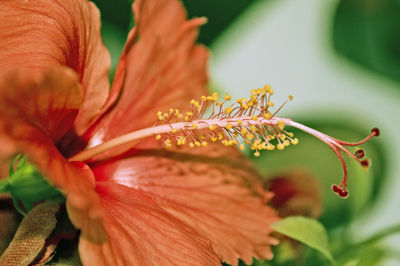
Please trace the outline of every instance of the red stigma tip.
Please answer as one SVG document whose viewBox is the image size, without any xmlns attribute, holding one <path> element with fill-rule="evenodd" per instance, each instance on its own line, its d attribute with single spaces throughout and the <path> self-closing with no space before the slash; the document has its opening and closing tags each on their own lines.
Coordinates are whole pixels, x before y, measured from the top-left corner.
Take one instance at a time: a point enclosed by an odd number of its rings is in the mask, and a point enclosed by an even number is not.
<svg viewBox="0 0 400 266">
<path fill-rule="evenodd" d="M 371 131 L 372 134 L 373 132 L 374 136 L 376 136 L 376 137 L 380 135 L 380 130 L 377 128 L 373 128 Z"/>
<path fill-rule="evenodd" d="M 363 167 L 369 167 L 370 163 L 371 162 L 367 159 L 365 159 L 360 162 Z"/>
<path fill-rule="evenodd" d="M 338 195 L 343 198 L 347 198 L 348 196 L 348 191 L 344 190 L 342 190 L 338 192 Z"/>
<path fill-rule="evenodd" d="M 336 194 L 342 198 L 347 198 L 349 193 L 348 192 L 347 190 L 343 189 L 336 185 L 332 185 L 332 189 Z"/>
<path fill-rule="evenodd" d="M 336 193 L 340 193 L 338 192 L 342 190 L 336 185 L 332 185 L 332 190 Z"/>
<path fill-rule="evenodd" d="M 357 151 L 356 149 L 355 155 L 358 159 L 362 159 L 365 155 L 365 154 L 364 150 L 360 149 L 358 149 Z"/>
</svg>

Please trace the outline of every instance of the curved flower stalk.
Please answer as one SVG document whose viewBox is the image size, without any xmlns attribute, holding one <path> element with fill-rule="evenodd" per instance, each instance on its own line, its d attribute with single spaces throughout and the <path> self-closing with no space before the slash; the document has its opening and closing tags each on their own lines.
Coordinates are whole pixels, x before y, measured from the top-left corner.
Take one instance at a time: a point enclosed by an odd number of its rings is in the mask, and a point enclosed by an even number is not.
<svg viewBox="0 0 400 266">
<path fill-rule="evenodd" d="M 236 266 L 239 258 L 250 264 L 253 258 L 267 259 L 272 257 L 271 246 L 278 242 L 269 235 L 272 231 L 270 224 L 278 220 L 276 212 L 266 205 L 272 195 L 262 189 L 262 183 L 256 171 L 237 149 L 213 143 L 201 149 L 192 149 L 188 146 L 163 149 L 155 138 L 141 138 L 85 158 L 78 158 L 93 146 L 109 143 L 121 136 L 146 128 L 152 128 L 157 121 L 154 115 L 159 110 L 166 113 L 171 107 L 189 113 L 186 103 L 205 94 L 207 81 L 206 68 L 208 53 L 206 47 L 194 44 L 199 26 L 205 22 L 204 18 L 188 20 L 179 0 L 138 0 L 133 4 L 136 26 L 130 33 L 119 63 L 111 89 L 108 84 L 109 55 L 101 41 L 99 13 L 93 4 L 85 0 L 0 0 L 0 123 L 0 160 L 8 162 L 19 153 L 29 159 L 24 163 L 33 169 L 35 176 L 42 176 L 65 195 L 68 214 L 74 226 L 80 230 L 79 253 L 84 265 L 220 265 L 221 260 Z M 36 195 L 30 195 L 30 199 L 37 199 Z"/>
</svg>

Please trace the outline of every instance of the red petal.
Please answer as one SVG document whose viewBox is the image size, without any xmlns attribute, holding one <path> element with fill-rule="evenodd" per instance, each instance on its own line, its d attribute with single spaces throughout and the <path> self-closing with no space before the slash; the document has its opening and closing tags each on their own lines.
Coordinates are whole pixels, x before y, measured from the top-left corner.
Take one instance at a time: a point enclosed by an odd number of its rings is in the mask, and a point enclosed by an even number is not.
<svg viewBox="0 0 400 266">
<path fill-rule="evenodd" d="M 11 69 L 27 69 L 31 72 L 39 73 L 51 66 L 58 65 L 65 65 L 73 69 L 78 73 L 80 82 L 84 90 L 84 103 L 81 109 L 76 122 L 77 130 L 81 133 L 87 128 L 104 104 L 108 94 L 108 72 L 110 61 L 108 53 L 101 41 L 99 12 L 92 2 L 81 0 L 37 0 L 33 1 L 17 0 L 1 0 L 0 5 L 0 15 L 1 19 L 0 30 L 0 66 L 1 72 Z"/>
<path fill-rule="evenodd" d="M 190 99 L 197 98 L 201 95 L 206 94 L 205 86 L 207 81 L 206 64 L 208 53 L 204 47 L 194 44 L 198 31 L 198 26 L 204 23 L 205 19 L 201 18 L 187 21 L 185 11 L 180 1 L 174 0 L 143 1 L 137 0 L 133 6 L 137 26 L 130 34 L 118 68 L 113 87 L 114 98 L 118 97 L 115 107 L 99 123 L 92 133 L 96 142 L 102 140 L 106 140 L 133 130 L 152 126 L 156 120 L 156 114 L 158 110 L 165 110 L 169 108 L 181 108 L 188 107 Z"/>
<path fill-rule="evenodd" d="M 104 210 L 104 221 L 109 241 L 103 244 L 96 244 L 81 237 L 79 245 L 80 254 L 83 264 L 92 265 L 221 265 L 209 242 L 201 237 L 192 229 L 163 210 L 149 197 L 143 192 L 113 183 L 99 183 L 96 189 L 100 196 Z"/>
<path fill-rule="evenodd" d="M 132 152 L 129 158 L 126 153 L 124 158 L 107 162 L 99 163 L 92 168 L 98 181 L 111 181 L 145 191 L 150 196 L 169 213 L 193 228 L 202 236 L 210 240 L 215 251 L 221 259 L 233 265 L 237 265 L 239 257 L 250 265 L 253 257 L 263 259 L 272 257 L 270 246 L 277 242 L 269 236 L 272 230 L 270 224 L 278 220 L 276 215 L 270 208 L 265 205 L 265 200 L 268 196 L 258 194 L 260 183 L 254 170 L 251 166 L 236 150 L 219 146 L 210 147 L 198 154 L 157 150 L 137 150 Z"/>
</svg>

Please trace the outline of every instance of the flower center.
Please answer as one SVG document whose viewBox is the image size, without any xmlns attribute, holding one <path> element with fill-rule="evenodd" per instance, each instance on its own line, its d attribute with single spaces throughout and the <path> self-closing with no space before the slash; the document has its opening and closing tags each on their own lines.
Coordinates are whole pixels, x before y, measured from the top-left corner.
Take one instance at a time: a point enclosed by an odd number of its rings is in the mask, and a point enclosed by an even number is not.
<svg viewBox="0 0 400 266">
<path fill-rule="evenodd" d="M 88 149 L 70 158 L 69 161 L 85 161 L 115 147 L 127 144 L 142 138 L 153 136 L 166 148 L 170 148 L 174 145 L 179 146 L 187 145 L 192 148 L 208 146 L 208 143 L 220 143 L 226 146 L 238 145 L 241 150 L 246 149 L 241 140 L 254 151 L 254 156 L 260 156 L 260 150 L 282 150 L 291 144 L 296 145 L 299 141 L 292 133 L 285 130 L 285 126 L 291 126 L 313 135 L 326 143 L 336 154 L 343 168 L 344 176 L 340 184 L 332 186 L 333 191 L 343 198 L 348 196 L 347 185 L 347 168 L 341 152 L 345 153 L 365 167 L 370 165 L 369 160 L 363 159 L 365 152 L 358 148 L 354 154 L 348 150 L 345 146 L 357 146 L 366 142 L 375 136 L 379 136 L 379 130 L 374 128 L 369 136 L 358 142 L 346 142 L 334 138 L 287 118 L 277 117 L 278 113 L 288 101 L 294 99 L 290 94 L 288 98 L 274 113 L 269 111 L 275 104 L 270 100 L 274 92 L 270 86 L 266 85 L 262 88 L 252 90 L 249 99 L 241 98 L 232 103 L 230 94 L 226 94 L 223 101 L 218 101 L 218 94 L 214 93 L 210 96 L 201 96 L 200 100 L 191 99 L 190 104 L 191 108 L 186 113 L 176 109 L 171 109 L 167 112 L 158 111 L 157 116 L 158 120 L 153 127 L 132 132 L 110 140 Z"/>
</svg>

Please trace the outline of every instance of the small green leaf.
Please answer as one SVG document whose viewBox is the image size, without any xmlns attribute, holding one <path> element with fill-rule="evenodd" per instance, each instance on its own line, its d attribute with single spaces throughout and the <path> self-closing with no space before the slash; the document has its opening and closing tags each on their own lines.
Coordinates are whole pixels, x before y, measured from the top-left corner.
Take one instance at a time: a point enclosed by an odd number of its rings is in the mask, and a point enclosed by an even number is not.
<svg viewBox="0 0 400 266">
<path fill-rule="evenodd" d="M 305 244 L 310 247 L 318 251 L 322 254 L 335 266 L 335 263 L 330 251 L 329 247 L 327 234 L 325 229 L 322 224 L 315 220 L 309 218 L 298 216 L 293 216 L 284 219 L 272 225 L 274 230 L 282 234 L 298 241 Z"/>
</svg>

